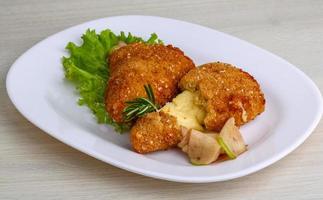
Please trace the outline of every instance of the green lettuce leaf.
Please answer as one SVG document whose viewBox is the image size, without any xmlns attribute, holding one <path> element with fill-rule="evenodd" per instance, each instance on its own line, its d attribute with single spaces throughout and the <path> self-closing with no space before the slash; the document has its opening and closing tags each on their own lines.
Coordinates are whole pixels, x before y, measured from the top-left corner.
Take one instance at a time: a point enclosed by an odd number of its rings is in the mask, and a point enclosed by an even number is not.
<svg viewBox="0 0 323 200">
<path fill-rule="evenodd" d="M 138 42 L 143 42 L 149 44 L 163 43 L 154 32 L 148 40 L 147 40 L 134 36 L 129 32 L 127 36 L 123 31 L 118 36 L 108 29 L 104 30 L 98 35 L 95 30 L 88 29 L 85 34 L 81 37 L 83 41 L 82 45 L 79 46 L 74 43 L 70 42 L 67 44 L 66 48 L 70 54 L 70 57 L 63 57 L 62 61 L 65 73 L 65 78 L 73 83 L 80 95 L 78 102 L 79 105 L 84 105 L 88 107 L 96 117 L 98 123 L 112 125 L 116 131 L 121 133 L 129 129 L 129 124 L 124 124 L 115 122 L 106 111 L 104 98 L 106 85 L 109 79 L 109 67 L 107 58 L 113 48 L 121 41 L 128 44 Z"/>
</svg>

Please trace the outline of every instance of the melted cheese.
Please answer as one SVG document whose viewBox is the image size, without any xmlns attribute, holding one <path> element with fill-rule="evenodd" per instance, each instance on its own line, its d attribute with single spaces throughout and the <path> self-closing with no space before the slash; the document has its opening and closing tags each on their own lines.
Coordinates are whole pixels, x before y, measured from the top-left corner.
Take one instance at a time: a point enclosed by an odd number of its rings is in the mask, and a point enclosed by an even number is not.
<svg viewBox="0 0 323 200">
<path fill-rule="evenodd" d="M 204 110 L 201 106 L 197 105 L 193 102 L 197 99 L 197 95 L 196 94 L 186 90 L 175 97 L 172 102 L 166 104 L 161 110 L 177 118 L 177 120 L 178 124 L 190 129 L 194 129 L 202 131 L 204 130 L 203 125 L 203 121 L 205 117 L 206 114 Z"/>
</svg>

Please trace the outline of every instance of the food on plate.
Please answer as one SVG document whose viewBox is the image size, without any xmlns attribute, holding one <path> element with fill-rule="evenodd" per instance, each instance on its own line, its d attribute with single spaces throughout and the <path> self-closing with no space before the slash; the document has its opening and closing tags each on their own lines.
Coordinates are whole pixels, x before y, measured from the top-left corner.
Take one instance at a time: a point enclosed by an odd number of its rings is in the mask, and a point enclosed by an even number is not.
<svg viewBox="0 0 323 200">
<path fill-rule="evenodd" d="M 155 112 L 149 113 L 143 117 L 138 119 L 137 121 L 131 129 L 130 138 L 133 149 L 137 152 L 142 153 L 147 153 L 159 150 L 165 150 L 171 147 L 175 147 L 182 139 L 182 135 L 180 126 L 176 123 L 176 118 L 162 111 L 160 112 Z"/>
<path fill-rule="evenodd" d="M 234 123 L 234 118 L 232 117 L 226 122 L 220 133 L 212 132 L 203 132 L 193 129 L 188 129 L 179 125 L 176 121 L 176 118 L 162 111 L 156 112 L 149 113 L 143 117 L 138 119 L 136 124 L 131 128 L 131 143 L 135 151 L 139 153 L 148 153 L 161 150 L 166 150 L 177 145 L 184 152 L 188 155 L 191 163 L 195 165 L 206 165 L 215 161 L 219 158 L 220 154 L 225 155 L 230 159 L 234 159 L 239 155 L 246 151 L 247 147 L 238 128 Z"/>
<path fill-rule="evenodd" d="M 136 98 L 145 96 L 145 91 L 143 85 L 150 84 L 154 92 L 155 98 L 157 104 L 163 106 L 166 102 L 171 101 L 174 96 L 179 92 L 178 83 L 183 76 L 191 69 L 195 68 L 195 66 L 191 59 L 184 55 L 184 53 L 179 49 L 170 45 L 156 44 L 146 44 L 141 42 L 131 44 L 121 47 L 113 52 L 109 57 L 109 62 L 111 73 L 107 86 L 105 99 L 107 111 L 115 122 L 121 123 L 125 121 L 123 117 L 123 112 L 126 106 L 126 102 Z"/>
<path fill-rule="evenodd" d="M 229 159 L 234 159 L 246 150 L 246 146 L 241 135 L 237 127 L 235 126 L 233 117 L 231 117 L 225 124 L 220 133 L 206 133 L 192 129 L 184 130 L 183 134 L 183 138 L 179 144 L 178 142 L 178 147 L 182 149 L 183 152 L 187 153 L 188 156 L 192 164 L 199 165 L 204 165 L 209 164 L 215 161 L 219 158 L 220 154 L 225 154 Z"/>
<path fill-rule="evenodd" d="M 105 30 L 98 34 L 93 30 L 87 30 L 82 37 L 84 43 L 79 46 L 71 42 L 66 47 L 71 57 L 63 57 L 63 64 L 66 78 L 73 83 L 80 94 L 79 104 L 88 106 L 96 117 L 99 123 L 111 124 L 119 133 L 130 129 L 130 138 L 133 149 L 139 153 L 148 153 L 161 150 L 166 150 L 172 147 L 178 147 L 187 154 L 191 163 L 195 165 L 205 165 L 216 161 L 223 156 L 230 159 L 234 159 L 248 149 L 239 130 L 240 126 L 252 120 L 265 110 L 265 99 L 258 83 L 251 75 L 229 64 L 219 62 L 209 63 L 196 68 L 192 60 L 179 49 L 170 45 L 163 45 L 155 33 L 147 40 L 129 34 L 126 36 L 122 31 L 119 36 L 109 30 Z"/>
<path fill-rule="evenodd" d="M 97 34 L 95 30 L 87 30 L 82 37 L 83 42 L 80 46 L 70 41 L 66 47 L 71 56 L 67 57 L 63 57 L 62 61 L 64 68 L 66 79 L 72 82 L 75 86 L 80 95 L 78 103 L 80 105 L 86 105 L 92 112 L 96 118 L 98 123 L 104 123 L 113 126 L 117 132 L 124 132 L 130 128 L 127 124 L 119 123 L 114 121 L 106 110 L 105 105 L 105 97 L 106 84 L 110 77 L 111 71 L 110 73 L 109 55 L 119 47 L 126 44 L 136 43 L 141 42 L 147 44 L 157 44 L 162 43 L 158 38 L 156 34 L 151 34 L 151 37 L 147 40 L 134 36 L 130 34 L 126 35 L 122 32 L 118 35 L 107 29 Z"/>
<path fill-rule="evenodd" d="M 144 86 L 147 98 L 137 98 L 131 101 L 126 102 L 127 106 L 123 112 L 123 116 L 125 120 L 131 120 L 137 117 L 139 117 L 136 124 L 131 128 L 130 139 L 131 143 L 134 150 L 140 153 L 147 153 L 160 150 L 165 150 L 171 147 L 176 146 L 177 143 L 179 143 L 182 137 L 181 128 L 178 124 L 176 118 L 164 112 L 153 112 L 158 110 L 159 105 L 156 104 L 154 94 L 152 89 L 150 85 L 146 85 Z M 145 115 L 145 117 L 140 117 Z"/>
<path fill-rule="evenodd" d="M 219 156 L 221 151 L 221 147 L 213 137 L 209 135 L 192 129 L 188 135 L 189 137 L 188 142 L 186 148 L 184 148 L 184 151 L 186 151 L 191 163 L 195 165 L 204 165 L 209 164 L 215 161 L 216 161 Z"/>
<path fill-rule="evenodd" d="M 243 138 L 237 126 L 235 126 L 235 120 L 233 117 L 228 120 L 227 121 L 221 130 L 220 134 L 216 138 L 218 142 L 229 157 L 229 158 L 233 159 L 247 150 L 247 146 L 246 146 Z"/>
<path fill-rule="evenodd" d="M 178 145 L 183 151 L 187 153 L 192 163 L 199 164 L 208 164 L 216 160 L 220 154 L 226 154 L 228 158 L 233 159 L 247 150 L 246 146 L 238 127 L 248 122 L 264 111 L 265 101 L 264 96 L 256 80 L 249 74 L 229 64 L 217 62 L 203 65 L 197 68 L 190 70 L 181 80 L 179 84 L 182 92 L 176 96 L 173 100 L 155 112 L 163 113 L 165 121 L 172 121 L 173 126 L 177 125 L 176 131 L 178 138 Z M 146 137 L 154 144 L 160 142 L 161 138 L 155 136 L 156 132 L 151 128 L 147 118 L 152 121 L 151 113 L 141 117 L 135 124 L 136 129 L 131 129 L 131 140 L 135 151 L 142 153 L 147 153 L 166 149 L 174 146 L 174 142 L 167 146 L 168 143 L 163 143 L 163 147 L 146 148 L 145 151 L 139 151 L 138 148 L 144 139 L 139 139 L 134 136 L 141 135 L 141 130 L 144 130 Z M 158 130 L 164 130 L 164 123 L 158 123 Z M 178 131 L 181 127 L 182 137 L 178 136 Z M 170 134 L 168 133 L 158 134 L 160 136 Z M 154 120 L 160 122 L 160 120 Z"/>
<path fill-rule="evenodd" d="M 202 124 L 206 114 L 204 109 L 200 105 L 195 103 L 197 97 L 196 93 L 191 92 L 187 90 L 185 90 L 174 98 L 171 102 L 167 103 L 161 110 L 173 116 L 176 116 L 178 123 L 184 127 L 198 130 L 202 131 L 204 129 Z"/>
<path fill-rule="evenodd" d="M 179 85 L 182 91 L 187 90 L 197 94 L 198 100 L 194 102 L 205 109 L 206 115 L 203 121 L 206 130 L 215 131 L 220 131 L 224 124 L 230 117 L 234 117 L 236 125 L 240 126 L 254 119 L 258 115 L 264 111 L 265 107 L 265 99 L 258 83 L 251 75 L 229 64 L 218 62 L 203 65 L 190 71 L 182 78 Z"/>
<path fill-rule="evenodd" d="M 247 148 L 239 131 L 238 127 L 235 126 L 233 116 L 225 124 L 220 133 L 206 133 L 192 129 L 188 130 L 184 130 L 183 134 L 183 138 L 179 144 L 178 142 L 178 147 L 182 149 L 183 152 L 187 153 L 188 156 L 192 164 L 199 165 L 206 165 L 211 163 L 215 161 L 219 158 L 220 154 L 224 154 L 231 159 L 235 159 L 239 155 L 247 150 Z"/>
<path fill-rule="evenodd" d="M 126 107 L 123 111 L 123 119 L 126 123 L 127 122 L 131 121 L 146 114 L 154 111 L 158 111 L 159 107 L 160 107 L 156 102 L 154 94 L 151 85 L 144 85 L 145 93 L 146 91 L 147 98 L 141 97 L 136 98 L 130 101 L 125 101 Z"/>
</svg>

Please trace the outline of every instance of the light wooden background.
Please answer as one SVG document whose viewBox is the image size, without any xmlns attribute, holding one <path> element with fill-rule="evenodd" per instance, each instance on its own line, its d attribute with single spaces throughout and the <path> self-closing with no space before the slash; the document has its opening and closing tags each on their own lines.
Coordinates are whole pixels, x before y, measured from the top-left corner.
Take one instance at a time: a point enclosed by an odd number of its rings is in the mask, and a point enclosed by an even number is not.
<svg viewBox="0 0 323 200">
<path fill-rule="evenodd" d="M 83 154 L 52 138 L 44 133 L 21 116 L 15 109 L 9 100 L 5 88 L 5 77 L 10 66 L 17 57 L 37 42 L 52 34 L 69 27 L 90 20 L 108 16 L 133 14 L 162 16 L 184 20 L 214 28 L 246 40 L 270 51 L 286 59 L 297 66 L 316 82 L 322 92 L 323 88 L 323 1 L 288 1 L 284 0 L 270 1 L 247 0 L 239 1 L 182 1 L 178 0 L 160 1 L 90 1 L 80 0 L 58 1 L 49 0 L 43 1 L 30 1 L 16 0 L 10 1 L 0 0 L 0 75 L 1 79 L 0 90 L 0 199 L 155 199 L 277 199 L 323 199 L 323 125 L 322 121 L 308 140 L 295 151 L 277 163 L 263 170 L 249 176 L 226 182 L 207 184 L 182 184 L 152 179 L 121 170 Z"/>
</svg>

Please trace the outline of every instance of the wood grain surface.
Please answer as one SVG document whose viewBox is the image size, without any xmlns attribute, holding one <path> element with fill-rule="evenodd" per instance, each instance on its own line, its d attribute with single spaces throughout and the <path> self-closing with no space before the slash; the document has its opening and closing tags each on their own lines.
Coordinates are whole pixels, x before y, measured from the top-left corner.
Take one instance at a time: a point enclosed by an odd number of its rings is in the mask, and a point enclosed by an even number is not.
<svg viewBox="0 0 323 200">
<path fill-rule="evenodd" d="M 52 138 L 30 123 L 18 113 L 8 98 L 5 87 L 6 74 L 13 62 L 25 51 L 39 41 L 50 35 L 69 27 L 89 20 L 109 16 L 134 14 L 163 16 L 187 21 L 207 26 L 251 42 L 284 58 L 302 70 L 323 90 L 323 1 L 316 0 L 306 1 L 290 1 L 286 0 L 268 1 L 249 0 L 239 1 L 190 1 L 105 1 L 90 1 L 80 0 L 58 1 L 14 0 L 10 1 L 0 0 L 0 7 L 0 179 L 0 199 L 98 199 L 249 199 L 276 199 L 323 199 L 323 122 L 320 123 L 312 135 L 295 151 L 275 164 L 249 176 L 225 182 L 206 184 L 186 184 L 157 180 L 128 172 L 99 161 L 80 152 Z"/>
</svg>

